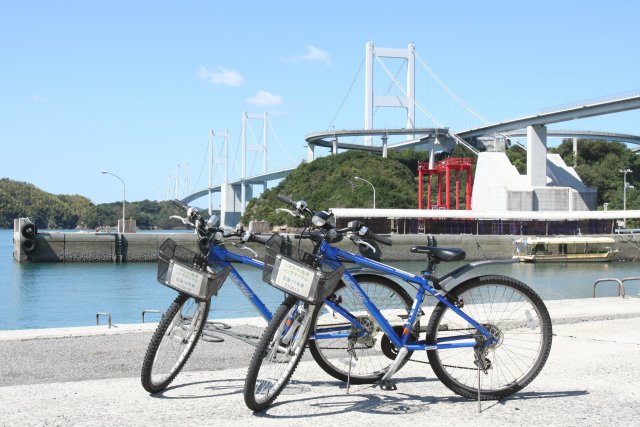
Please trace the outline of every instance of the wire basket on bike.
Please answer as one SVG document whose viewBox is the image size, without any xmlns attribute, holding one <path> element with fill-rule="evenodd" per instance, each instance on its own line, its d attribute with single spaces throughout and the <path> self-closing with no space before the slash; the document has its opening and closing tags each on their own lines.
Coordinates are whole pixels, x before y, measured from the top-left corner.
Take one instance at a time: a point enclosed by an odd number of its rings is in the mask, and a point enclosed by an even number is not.
<svg viewBox="0 0 640 427">
<path fill-rule="evenodd" d="M 231 268 L 215 261 L 208 263 L 206 257 L 177 244 L 171 239 L 167 239 L 160 247 L 158 253 L 158 265 L 157 278 L 160 283 L 198 299 L 207 299 L 216 294 L 229 274 Z"/>
<path fill-rule="evenodd" d="M 319 257 L 297 246 L 293 246 L 290 241 L 285 239 L 278 234 L 274 234 L 265 244 L 266 249 L 263 273 L 263 280 L 277 288 L 311 303 L 315 304 L 320 302 L 334 291 L 346 268 L 341 265 L 337 268 L 325 262 L 321 262 Z"/>
</svg>

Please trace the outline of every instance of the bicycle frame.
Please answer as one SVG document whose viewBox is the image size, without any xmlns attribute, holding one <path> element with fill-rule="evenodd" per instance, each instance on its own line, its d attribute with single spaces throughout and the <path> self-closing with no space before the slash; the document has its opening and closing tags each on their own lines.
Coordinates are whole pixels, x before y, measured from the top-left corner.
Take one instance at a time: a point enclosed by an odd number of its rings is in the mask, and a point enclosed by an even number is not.
<svg viewBox="0 0 640 427">
<path fill-rule="evenodd" d="M 215 261 L 231 268 L 229 275 L 232 280 L 244 295 L 254 306 L 263 318 L 269 323 L 273 317 L 270 311 L 250 287 L 234 267 L 232 263 L 239 263 L 253 267 L 262 270 L 264 267 L 264 263 L 248 256 L 235 253 L 229 251 L 221 245 L 213 245 L 210 250 L 208 258 L 208 262 Z"/>
<path fill-rule="evenodd" d="M 264 263 L 249 256 L 243 255 L 229 251 L 221 245 L 215 245 L 211 247 L 208 258 L 209 262 L 215 261 L 230 267 L 229 277 L 240 290 L 243 294 L 253 305 L 263 318 L 269 323 L 274 315 L 271 312 L 262 301 L 255 293 L 234 267 L 233 263 L 239 263 L 253 267 L 262 270 L 264 267 Z M 362 326 L 352 319 L 356 326 L 362 329 Z M 315 339 L 315 335 L 311 334 L 309 339 Z"/>
<path fill-rule="evenodd" d="M 418 285 L 418 290 L 401 335 L 396 332 L 381 312 L 371 301 L 368 296 L 348 270 L 342 275 L 342 280 L 355 294 L 385 333 L 396 348 L 405 347 L 408 351 L 441 349 L 467 347 L 475 347 L 477 343 L 473 334 L 465 334 L 445 338 L 434 344 L 429 344 L 424 340 L 410 341 L 412 327 L 416 320 L 426 293 L 430 294 L 447 306 L 479 331 L 486 338 L 485 345 L 493 344 L 497 341 L 487 330 L 484 326 L 478 323 L 444 297 L 444 292 L 434 288 L 430 283 L 431 274 L 425 272 L 423 277 L 403 271 L 352 253 L 344 251 L 322 241 L 317 255 L 322 255 L 322 261 L 335 267 L 340 265 L 342 260 L 355 263 L 368 268 L 406 281 Z M 349 337 L 348 327 L 336 327 L 318 332 L 314 335 L 315 340 Z M 364 328 L 357 321 L 352 314 L 330 300 L 325 298 L 324 303 L 343 317 L 364 333 Z M 346 330 L 346 332 L 336 333 L 341 330 Z"/>
</svg>

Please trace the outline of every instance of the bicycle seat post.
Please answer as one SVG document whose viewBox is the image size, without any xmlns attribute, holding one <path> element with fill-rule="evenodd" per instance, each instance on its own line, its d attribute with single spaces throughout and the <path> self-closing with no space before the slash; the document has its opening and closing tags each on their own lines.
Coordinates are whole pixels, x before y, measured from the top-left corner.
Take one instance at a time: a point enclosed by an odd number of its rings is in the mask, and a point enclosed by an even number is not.
<svg viewBox="0 0 640 427">
<path fill-rule="evenodd" d="M 428 258 L 427 266 L 423 274 L 427 272 L 430 276 L 431 275 L 435 272 L 436 265 L 439 264 L 440 260 L 436 257 L 430 254 L 429 253 Z"/>
</svg>

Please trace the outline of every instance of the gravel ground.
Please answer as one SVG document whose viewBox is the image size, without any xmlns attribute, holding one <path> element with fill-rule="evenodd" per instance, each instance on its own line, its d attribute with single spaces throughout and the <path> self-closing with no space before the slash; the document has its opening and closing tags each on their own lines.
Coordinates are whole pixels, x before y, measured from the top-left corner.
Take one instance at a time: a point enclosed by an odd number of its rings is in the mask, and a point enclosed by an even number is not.
<svg viewBox="0 0 640 427">
<path fill-rule="evenodd" d="M 242 396 L 243 382 L 252 348 L 244 343 L 229 339 L 222 344 L 200 343 L 186 369 L 167 390 L 153 397 L 140 386 L 139 371 L 151 331 L 76 336 L 32 337 L 28 333 L 0 334 L 0 351 L 4 362 L 0 368 L 0 425 L 80 425 L 84 426 L 192 424 L 205 425 L 356 425 L 421 422 L 431 425 L 564 425 L 569 426 L 636 425 L 640 406 L 640 308 L 640 299 L 611 299 L 548 302 L 554 324 L 554 341 L 549 360 L 539 376 L 520 393 L 498 402 L 483 402 L 481 413 L 476 402 L 458 397 L 437 381 L 427 365 L 411 363 L 398 373 L 398 391 L 384 391 L 368 386 L 353 386 L 347 395 L 343 384 L 329 377 L 311 360 L 302 361 L 290 384 L 272 407 L 262 414 L 254 414 L 245 407 Z M 256 326 L 246 326 L 247 331 L 260 331 Z"/>
</svg>

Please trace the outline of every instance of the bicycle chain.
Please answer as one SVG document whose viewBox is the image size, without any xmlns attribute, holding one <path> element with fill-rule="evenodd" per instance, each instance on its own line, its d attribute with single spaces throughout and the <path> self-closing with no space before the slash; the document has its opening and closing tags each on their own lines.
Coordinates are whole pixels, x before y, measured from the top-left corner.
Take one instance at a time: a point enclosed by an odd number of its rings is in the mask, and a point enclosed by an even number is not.
<svg viewBox="0 0 640 427">
<path fill-rule="evenodd" d="M 449 365 L 442 365 L 445 367 L 466 370 L 477 370 L 477 368 L 472 368 L 459 366 Z M 447 332 L 451 332 L 466 331 L 475 330 L 475 328 L 459 328 L 457 329 L 448 329 Z M 323 350 L 344 350 L 349 351 L 346 347 L 322 347 Z M 425 364 L 430 365 L 430 362 L 424 361 L 409 359 L 410 362 Z M 354 350 L 366 349 L 370 347 L 354 347 Z M 348 323 L 343 325 L 331 325 L 334 326 L 348 326 Z"/>
</svg>

